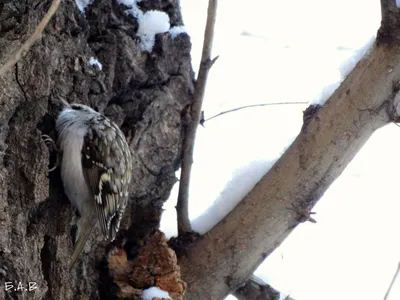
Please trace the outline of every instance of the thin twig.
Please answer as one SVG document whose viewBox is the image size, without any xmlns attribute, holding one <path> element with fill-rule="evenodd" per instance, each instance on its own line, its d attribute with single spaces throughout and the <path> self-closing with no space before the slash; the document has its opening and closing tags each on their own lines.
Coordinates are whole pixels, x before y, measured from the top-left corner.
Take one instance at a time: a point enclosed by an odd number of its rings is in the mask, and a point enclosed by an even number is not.
<svg viewBox="0 0 400 300">
<path fill-rule="evenodd" d="M 35 29 L 34 33 L 29 37 L 26 41 L 11 57 L 0 69 L 0 76 L 4 74 L 9 70 L 23 57 L 27 54 L 34 42 L 41 38 L 42 33 L 45 28 L 54 14 L 57 10 L 60 4 L 61 0 L 53 0 L 53 1 L 47 13 L 46 13 L 41 21 Z"/>
<path fill-rule="evenodd" d="M 182 160 L 180 181 L 178 199 L 176 208 L 177 212 L 178 230 L 179 236 L 183 236 L 186 232 L 192 232 L 188 211 L 189 189 L 191 168 L 193 161 L 193 152 L 197 128 L 201 117 L 201 109 L 205 91 L 208 74 L 210 69 L 218 57 L 211 60 L 211 55 L 216 17 L 218 0 L 209 0 L 207 19 L 204 37 L 202 56 L 198 76 L 190 110 L 188 123 L 183 142 L 183 153 Z"/>
<path fill-rule="evenodd" d="M 387 291 L 385 295 L 384 300 L 388 300 L 389 298 L 389 296 L 393 288 L 394 284 L 396 281 L 400 271 L 400 261 L 397 268 L 397 269 L 393 278 Z"/>
<path fill-rule="evenodd" d="M 277 105 L 281 105 L 300 104 L 307 104 L 310 102 L 277 102 L 273 103 L 268 103 L 256 104 L 239 107 L 225 111 L 219 113 L 211 117 L 206 119 L 201 122 L 203 124 L 208 121 L 215 118 L 225 114 L 248 108 L 259 107 Z"/>
</svg>

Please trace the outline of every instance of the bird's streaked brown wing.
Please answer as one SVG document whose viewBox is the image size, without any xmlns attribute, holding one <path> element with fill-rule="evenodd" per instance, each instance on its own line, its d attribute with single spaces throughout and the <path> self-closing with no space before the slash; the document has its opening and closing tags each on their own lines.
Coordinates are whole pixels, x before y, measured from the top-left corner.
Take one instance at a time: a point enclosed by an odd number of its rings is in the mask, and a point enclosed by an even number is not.
<svg viewBox="0 0 400 300">
<path fill-rule="evenodd" d="M 127 190 L 131 174 L 131 158 L 130 153 L 125 153 L 121 152 L 121 143 L 126 143 L 125 138 L 116 125 L 110 122 L 110 127 L 91 130 L 84 138 L 82 149 L 82 164 L 83 172 L 87 182 L 90 187 L 92 192 L 101 229 L 105 237 L 109 240 L 113 240 L 119 228 L 119 224 L 126 206 L 128 195 Z M 109 157 L 112 157 L 112 162 Z"/>
</svg>

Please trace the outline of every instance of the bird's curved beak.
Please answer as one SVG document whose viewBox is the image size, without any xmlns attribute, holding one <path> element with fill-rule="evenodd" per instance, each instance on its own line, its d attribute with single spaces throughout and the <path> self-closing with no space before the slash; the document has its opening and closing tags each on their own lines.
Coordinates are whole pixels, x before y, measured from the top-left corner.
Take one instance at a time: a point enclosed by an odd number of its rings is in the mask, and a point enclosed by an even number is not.
<svg viewBox="0 0 400 300">
<path fill-rule="evenodd" d="M 63 108 L 63 109 L 68 108 L 70 108 L 71 107 L 69 103 L 61 97 L 58 97 L 61 104 L 62 104 Z"/>
</svg>

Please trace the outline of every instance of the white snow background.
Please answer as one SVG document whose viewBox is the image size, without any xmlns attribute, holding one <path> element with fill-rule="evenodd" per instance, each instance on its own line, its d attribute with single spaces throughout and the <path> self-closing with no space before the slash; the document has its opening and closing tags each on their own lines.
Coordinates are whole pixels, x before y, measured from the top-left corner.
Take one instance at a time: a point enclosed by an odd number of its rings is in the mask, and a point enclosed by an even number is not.
<svg viewBox="0 0 400 300">
<path fill-rule="evenodd" d="M 323 103 L 348 73 L 373 40 L 380 23 L 380 1 L 347 0 L 333 1 L 308 0 L 298 1 L 249 0 L 245 2 L 236 0 L 225 1 L 220 0 L 213 53 L 220 56 L 210 73 L 203 109 L 206 118 L 225 110 L 251 104 L 274 102 L 298 102 Z M 297 300 L 383 299 L 400 259 L 400 196 L 397 192 L 398 184 L 400 128 L 389 124 L 375 133 L 339 178 L 329 189 L 314 209 L 316 224 L 306 223 L 299 226 L 290 236 L 256 271 L 255 275 Z M 302 125 L 302 112 L 309 105 L 281 105 L 252 108 L 224 115 L 205 123 L 205 128 L 198 128 L 190 193 L 190 216 L 195 230 L 204 233 L 222 218 L 254 185 L 296 137 Z M 193 44 L 192 53 L 194 70 L 198 72 L 208 0 L 181 0 L 185 25 Z M 177 195 L 177 184 L 165 206 L 161 228 L 170 236 L 176 234 L 176 221 L 175 206 Z M 400 299 L 400 282 L 387 300 Z"/>
</svg>

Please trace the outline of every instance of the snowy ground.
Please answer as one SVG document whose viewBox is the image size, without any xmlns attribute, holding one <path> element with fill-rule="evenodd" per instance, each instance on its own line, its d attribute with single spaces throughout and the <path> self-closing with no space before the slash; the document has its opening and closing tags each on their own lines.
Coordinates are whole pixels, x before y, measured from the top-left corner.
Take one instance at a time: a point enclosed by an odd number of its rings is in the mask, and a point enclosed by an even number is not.
<svg viewBox="0 0 400 300">
<path fill-rule="evenodd" d="M 295 1 L 249 0 L 245 2 L 236 0 L 220 0 L 214 53 L 221 56 L 211 71 L 204 106 L 206 118 L 225 110 L 245 105 L 272 102 L 318 102 L 327 98 L 355 63 L 365 45 L 371 42 L 380 24 L 380 1 L 344 0 L 330 2 L 315 0 Z M 400 243 L 399 239 L 400 219 L 398 215 L 400 197 L 397 192 L 397 181 L 400 162 L 397 156 L 400 143 L 400 127 L 389 125 L 377 131 L 340 177 L 329 189 L 315 208 L 317 224 L 308 223 L 300 226 L 254 273 L 276 288 L 297 300 L 364 299 L 383 299 L 400 259 Z M 199 127 L 190 194 L 190 215 L 195 230 L 206 232 L 226 214 L 254 185 L 298 134 L 302 123 L 302 112 L 308 105 L 281 105 L 247 109 L 219 117 L 205 123 L 205 128 Z M 181 0 L 186 28 L 192 37 L 194 68 L 198 69 L 208 0 Z M 176 234 L 175 206 L 177 196 L 176 185 L 163 215 L 162 228 L 168 235 Z M 387 300 L 400 299 L 400 281 L 393 293 Z"/>
</svg>

